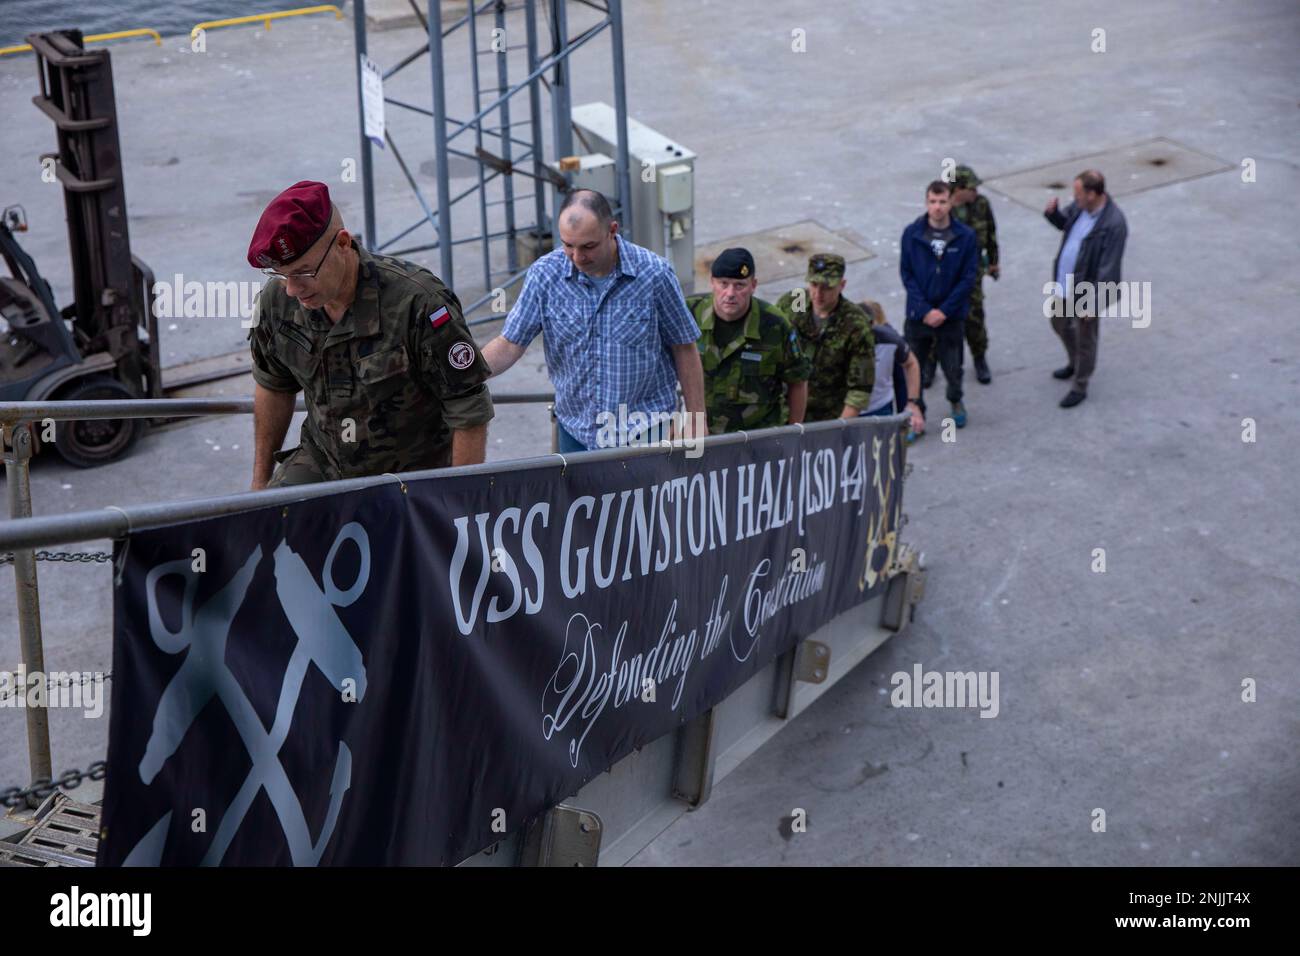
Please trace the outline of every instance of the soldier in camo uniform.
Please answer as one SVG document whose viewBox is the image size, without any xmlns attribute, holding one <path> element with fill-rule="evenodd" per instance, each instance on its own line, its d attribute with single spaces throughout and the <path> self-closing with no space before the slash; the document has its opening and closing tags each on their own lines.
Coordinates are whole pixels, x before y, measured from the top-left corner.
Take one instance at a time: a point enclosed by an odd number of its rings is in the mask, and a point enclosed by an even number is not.
<svg viewBox="0 0 1300 956">
<path fill-rule="evenodd" d="M 961 165 L 956 168 L 952 198 L 952 213 L 954 218 L 975 230 L 980 254 L 975 285 L 971 293 L 969 311 L 965 321 L 966 338 L 973 360 L 978 381 L 983 384 L 991 383 L 991 373 L 986 361 L 988 342 L 983 304 L 982 278 L 987 273 L 997 280 L 1000 272 L 995 219 L 988 199 L 977 191 L 980 180 L 969 166 Z"/>
<path fill-rule="evenodd" d="M 686 301 L 702 332 L 698 342 L 705 379 L 705 400 L 711 434 L 766 428 L 804 421 L 811 362 L 804 356 L 796 333 L 783 315 L 753 294 L 757 284 L 753 256 L 743 247 L 725 249 L 711 264 L 711 294 L 689 296 Z"/>
<path fill-rule="evenodd" d="M 248 261 L 271 277 L 256 301 L 250 338 L 255 389 L 254 489 L 483 462 L 487 423 L 494 415 L 485 382 L 490 372 L 465 324 L 457 297 L 427 270 L 408 262 L 367 252 L 347 232 L 324 183 L 300 182 L 279 195 L 264 211 L 249 247 Z M 298 447 L 280 452 L 299 390 L 304 392 L 307 410 Z"/>
<path fill-rule="evenodd" d="M 817 254 L 810 258 L 806 278 L 807 288 L 786 292 L 775 307 L 790 319 L 799 337 L 799 344 L 812 363 L 806 421 L 811 422 L 842 418 L 854 418 L 869 407 L 875 372 L 875 351 L 870 316 L 842 294 L 845 284 L 845 259 L 837 254 Z"/>
</svg>

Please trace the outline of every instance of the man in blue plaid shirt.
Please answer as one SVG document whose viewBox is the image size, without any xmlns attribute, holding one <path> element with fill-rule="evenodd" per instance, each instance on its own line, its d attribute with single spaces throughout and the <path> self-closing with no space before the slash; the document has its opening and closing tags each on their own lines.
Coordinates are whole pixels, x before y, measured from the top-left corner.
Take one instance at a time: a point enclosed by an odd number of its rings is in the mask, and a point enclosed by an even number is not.
<svg viewBox="0 0 1300 956">
<path fill-rule="evenodd" d="M 686 305 L 678 280 L 667 260 L 622 238 L 606 198 L 593 190 L 569 192 L 556 217 L 562 247 L 545 255 L 530 267 L 520 296 L 507 317 L 502 334 L 482 348 L 483 356 L 496 376 L 517 362 L 539 332 L 544 333 L 545 358 L 555 391 L 561 453 L 642 441 L 672 415 L 676 437 L 687 439 L 707 434 L 701 361 L 696 343 L 701 333 Z M 682 428 L 676 427 L 676 386 L 680 382 L 687 412 Z"/>
</svg>

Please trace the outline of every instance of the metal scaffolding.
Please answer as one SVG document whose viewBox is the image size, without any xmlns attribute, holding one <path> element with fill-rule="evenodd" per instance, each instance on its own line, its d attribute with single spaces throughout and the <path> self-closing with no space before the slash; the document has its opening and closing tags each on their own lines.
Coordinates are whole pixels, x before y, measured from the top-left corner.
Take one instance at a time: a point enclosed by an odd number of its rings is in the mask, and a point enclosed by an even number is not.
<svg viewBox="0 0 1300 956">
<path fill-rule="evenodd" d="M 604 31 L 610 31 L 611 63 L 618 138 L 615 160 L 617 195 L 609 197 L 625 233 L 632 234 L 621 0 L 470 0 L 467 13 L 444 27 L 440 0 L 427 0 L 425 13 L 416 0 L 407 0 L 427 31 L 426 43 L 381 72 L 384 82 L 429 54 L 432 100 L 428 107 L 384 95 L 384 104 L 430 117 L 438 193 L 432 204 L 386 127 L 384 141 L 419 205 L 420 216 L 381 240 L 376 219 L 372 148 L 365 134 L 361 57 L 367 53 L 365 0 L 354 0 L 361 139 L 361 175 L 364 197 L 366 247 L 374 251 L 397 256 L 438 249 L 441 280 L 455 289 L 453 250 L 457 245 L 480 244 L 484 294 L 463 307 L 467 317 L 492 300 L 496 289 L 508 289 L 522 279 L 517 238 L 531 234 L 539 241 L 550 234 L 556 197 L 569 189 L 572 176 L 555 170 L 546 162 L 573 155 L 570 57 Z M 447 50 L 458 31 L 467 39 L 470 61 L 469 119 L 448 116 Z M 455 235 L 452 207 L 471 197 L 477 198 L 479 210 L 476 235 Z M 449 157 L 460 157 L 476 163 L 476 182 L 452 196 Z M 602 19 L 570 37 L 567 11 L 572 3 L 600 13 Z M 508 44 L 507 14 L 523 13 L 525 44 Z M 510 53 L 525 50 L 524 75 L 511 80 Z M 433 230 L 434 239 L 400 247 L 396 245 L 427 225 Z M 526 119 L 512 121 L 512 100 L 526 92 Z M 480 18 L 491 17 L 490 46 L 480 49 Z M 550 153 L 543 117 L 544 90 L 550 96 Z M 493 269 L 493 246 L 504 242 L 504 268 Z M 516 176 L 530 180 L 531 192 L 516 189 Z M 473 136 L 473 152 L 452 145 Z M 492 57 L 495 69 L 479 70 L 483 57 Z M 500 316 L 482 316 L 469 324 L 493 321 Z M 547 31 L 545 44 L 539 40 L 539 21 Z M 553 212 L 548 216 L 546 198 L 550 194 Z"/>
</svg>

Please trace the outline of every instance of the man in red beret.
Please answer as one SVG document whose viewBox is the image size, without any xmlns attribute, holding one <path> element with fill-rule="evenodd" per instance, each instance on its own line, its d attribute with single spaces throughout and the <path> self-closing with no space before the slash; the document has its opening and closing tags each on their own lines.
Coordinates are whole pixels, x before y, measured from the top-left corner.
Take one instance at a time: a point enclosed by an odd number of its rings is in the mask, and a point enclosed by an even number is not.
<svg viewBox="0 0 1300 956">
<path fill-rule="evenodd" d="M 255 303 L 250 341 L 255 384 L 253 489 L 483 462 L 488 424 L 494 408 L 485 384 L 490 372 L 465 323 L 458 299 L 437 277 L 413 263 L 368 252 L 348 233 L 324 183 L 303 181 L 282 192 L 264 210 L 249 245 L 248 261 L 270 277 Z M 298 447 L 281 451 L 299 389 L 304 392 L 307 414 Z"/>
</svg>

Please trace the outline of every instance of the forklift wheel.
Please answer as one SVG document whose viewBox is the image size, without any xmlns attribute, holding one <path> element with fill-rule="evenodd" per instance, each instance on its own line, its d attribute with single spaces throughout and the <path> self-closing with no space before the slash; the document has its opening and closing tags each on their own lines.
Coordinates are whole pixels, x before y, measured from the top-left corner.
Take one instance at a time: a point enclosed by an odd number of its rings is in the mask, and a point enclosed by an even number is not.
<svg viewBox="0 0 1300 956">
<path fill-rule="evenodd" d="M 143 430 L 143 419 L 116 419 L 110 420 L 61 421 L 55 425 L 55 446 L 60 455 L 73 466 L 83 468 L 94 467 L 116 459 L 126 452 Z M 65 392 L 57 396 L 58 400 L 79 401 L 102 399 L 120 400 L 137 398 L 119 380 L 107 376 L 97 375 L 78 380 Z"/>
</svg>

